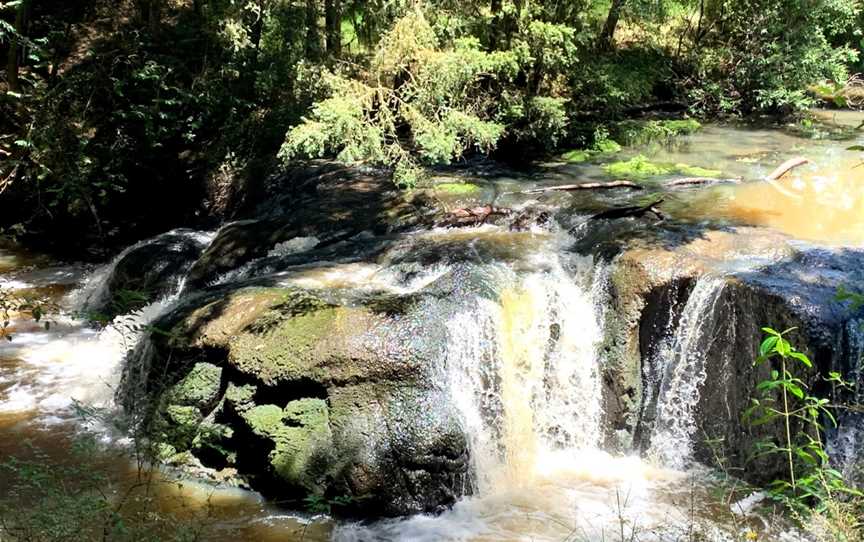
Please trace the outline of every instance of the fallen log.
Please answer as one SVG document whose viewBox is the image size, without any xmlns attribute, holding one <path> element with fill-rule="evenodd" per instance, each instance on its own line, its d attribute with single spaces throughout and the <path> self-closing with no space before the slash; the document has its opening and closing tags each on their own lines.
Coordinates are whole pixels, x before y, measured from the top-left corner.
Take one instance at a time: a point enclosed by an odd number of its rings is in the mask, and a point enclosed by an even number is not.
<svg viewBox="0 0 864 542">
<path fill-rule="evenodd" d="M 771 174 L 767 175 L 764 179 L 770 181 L 778 180 L 788 172 L 795 168 L 810 162 L 808 159 L 801 157 L 796 157 L 786 161 L 776 168 Z"/>
<path fill-rule="evenodd" d="M 635 190 L 642 190 L 644 186 L 628 181 L 619 180 L 610 182 L 600 183 L 588 183 L 561 185 L 527 190 L 520 193 L 526 194 L 543 193 L 553 191 L 567 191 L 590 190 L 597 190 L 621 188 L 625 188 Z"/>
<path fill-rule="evenodd" d="M 663 198 L 644 206 L 629 206 L 613 208 L 596 214 L 589 218 L 593 220 L 600 219 L 613 219 L 631 217 L 641 217 L 648 213 L 652 213 L 660 220 L 664 220 L 665 216 L 657 206 L 664 202 Z"/>
<path fill-rule="evenodd" d="M 469 208 L 462 208 L 452 211 L 436 224 L 437 227 L 460 227 L 478 225 L 485 223 L 487 219 L 493 216 L 506 216 L 512 213 L 511 209 L 495 207 L 491 205 Z"/>
<path fill-rule="evenodd" d="M 740 178 L 725 178 L 721 179 L 708 177 L 685 177 L 683 178 L 673 179 L 664 183 L 664 186 L 672 188 L 679 187 L 702 185 L 723 184 L 739 184 L 743 180 Z"/>
</svg>

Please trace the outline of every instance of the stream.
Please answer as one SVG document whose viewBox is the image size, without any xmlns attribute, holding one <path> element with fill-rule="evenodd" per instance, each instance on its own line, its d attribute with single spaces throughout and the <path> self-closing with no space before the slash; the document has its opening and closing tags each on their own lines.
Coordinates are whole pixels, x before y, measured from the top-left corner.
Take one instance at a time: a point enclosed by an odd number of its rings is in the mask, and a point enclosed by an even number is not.
<svg viewBox="0 0 864 542">
<path fill-rule="evenodd" d="M 300 236 L 210 281 L 213 288 L 266 278 L 272 284 L 321 291 L 347 305 L 375 293 L 412 297 L 448 280 L 456 284 L 447 296 L 425 296 L 413 329 L 434 329 L 435 394 L 456 412 L 470 451 L 470 486 L 454 505 L 437 513 L 374 521 L 333 520 L 295 505 L 279 506 L 255 491 L 178 476 L 174 469 L 156 469 L 152 490 L 158 510 L 172 517 L 203 522 L 205 540 L 410 541 L 511 541 L 689 540 L 695 531 L 708 540 L 740 540 L 753 531 L 762 540 L 807 540 L 789 521 L 775 517 L 756 492 L 742 490 L 736 476 L 705 466 L 698 443 L 705 428 L 696 421 L 708 391 L 733 384 L 716 380 L 717 358 L 707 356 L 742 325 L 774 325 L 731 310 L 729 277 L 743 277 L 788 260 L 788 253 L 819 254 L 819 265 L 802 264 L 789 272 L 813 285 L 845 280 L 843 262 L 864 255 L 864 171 L 861 153 L 846 148 L 864 143 L 864 135 L 853 131 L 864 115 L 850 112 L 818 112 L 824 122 L 809 129 L 712 124 L 671 144 L 646 144 L 586 163 L 550 162 L 536 165 L 528 174 L 458 173 L 451 177 L 477 185 L 471 200 L 514 209 L 540 208 L 555 216 L 545 228 L 533 225 L 518 231 L 492 224 L 462 229 L 417 229 L 380 238 L 360 237 L 349 249 L 302 261 L 316 243 Z M 70 449 L 84 431 L 97 436 L 96 461 L 119 489 L 140 478 L 142 466 L 130 459 L 131 440 L 110 423 L 127 356 L 147 333 L 147 326 L 191 295 L 186 282 L 187 267 L 173 273 L 170 287 L 158 300 L 98 327 L 83 321 L 80 313 L 102 296 L 117 260 L 101 266 L 56 261 L 13 245 L 0 245 L 0 288 L 49 297 L 63 309 L 45 326 L 27 319 L 12 320 L 12 340 L 0 345 L 0 461 L 16 458 L 63 466 L 76 464 Z M 705 269 L 685 292 L 671 293 L 654 342 L 642 341 L 641 406 L 635 406 L 628 431 L 612 426 L 604 369 L 609 351 L 609 314 L 615 306 L 615 267 L 584 246 L 600 246 L 604 236 L 631 235 L 630 225 L 592 231 L 589 215 L 625 201 L 620 193 L 591 191 L 524 194 L 525 190 L 581 181 L 610 180 L 603 167 L 609 160 L 626 160 L 638 155 L 663 163 L 683 163 L 721 171 L 724 178 L 741 177 L 745 182 L 663 192 L 663 212 L 689 242 L 673 254 L 696 255 Z M 832 442 L 847 463 L 863 458 L 854 419 Z M 786 193 L 760 180 L 781 162 L 802 155 L 812 162 L 789 173 L 782 181 Z M 173 235 L 207 247 L 218 233 L 177 230 Z M 435 193 L 450 209 L 465 205 L 465 194 Z M 772 288 L 786 279 L 783 270 L 753 279 Z M 0 500 L 10 497 L 11 474 L 0 468 Z M 637 202 L 646 202 L 662 191 L 652 178 Z M 651 252 L 648 267 L 684 265 Z M 664 237 L 651 238 L 635 249 L 649 251 L 664 245 Z M 851 325 L 841 341 L 864 341 Z M 845 346 L 835 354 L 850 357 L 855 348 Z M 857 367 L 855 359 L 837 361 Z"/>
</svg>

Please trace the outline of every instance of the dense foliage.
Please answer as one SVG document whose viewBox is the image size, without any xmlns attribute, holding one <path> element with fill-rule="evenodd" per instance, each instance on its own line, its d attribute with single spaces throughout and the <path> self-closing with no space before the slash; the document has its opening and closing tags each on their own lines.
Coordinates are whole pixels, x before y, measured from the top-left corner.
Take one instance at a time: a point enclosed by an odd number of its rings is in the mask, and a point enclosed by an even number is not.
<svg viewBox="0 0 864 542">
<path fill-rule="evenodd" d="M 166 225 L 225 216 L 242 195 L 246 180 L 263 176 L 279 163 L 306 157 L 334 157 L 345 162 L 367 162 L 393 169 L 397 184 L 410 187 L 422 177 L 423 167 L 504 149 L 519 157 L 575 143 L 590 146 L 605 123 L 653 109 L 671 109 L 699 116 L 722 114 L 793 113 L 811 104 L 815 93 L 844 105 L 843 92 L 857 68 L 861 18 L 858 0 L 581 0 L 574 2 L 503 0 L 464 3 L 445 0 L 99 0 L 90 3 L 51 0 L 3 0 L 0 4 L 0 56 L 6 59 L 0 98 L 0 225 L 8 231 L 77 231 L 79 241 L 103 244 L 164 229 Z"/>
</svg>

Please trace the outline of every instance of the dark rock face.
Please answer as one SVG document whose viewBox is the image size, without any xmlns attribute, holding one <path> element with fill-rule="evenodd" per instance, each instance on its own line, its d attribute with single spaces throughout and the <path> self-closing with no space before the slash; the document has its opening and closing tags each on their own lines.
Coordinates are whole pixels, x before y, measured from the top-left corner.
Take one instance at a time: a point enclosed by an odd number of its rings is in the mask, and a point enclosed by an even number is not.
<svg viewBox="0 0 864 542">
<path fill-rule="evenodd" d="M 268 179 L 251 194 L 245 206 L 239 213 L 243 219 L 222 227 L 214 241 L 191 270 L 187 283 L 193 288 L 202 288 L 222 274 L 252 260 L 263 257 L 278 244 L 297 238 L 315 237 L 314 247 L 319 250 L 366 232 L 379 235 L 397 232 L 421 223 L 431 224 L 434 220 L 426 196 L 421 192 L 414 194 L 396 191 L 389 176 L 376 171 L 345 167 L 323 162 L 305 165 Z"/>
<path fill-rule="evenodd" d="M 787 337 L 814 361 L 813 371 L 797 365 L 795 372 L 817 396 L 830 397 L 831 389 L 816 375 L 838 370 L 849 376 L 848 362 L 856 357 L 847 334 L 856 315 L 835 299 L 838 287 L 864 284 L 864 253 L 859 251 L 808 249 L 793 250 L 782 240 L 763 233 L 758 238 L 742 230 L 722 233 L 710 231 L 707 238 L 668 248 L 624 248 L 613 262 L 612 306 L 607 323 L 606 364 L 604 397 L 609 430 L 607 445 L 649 450 L 658 419 L 658 403 L 668 390 L 660 386 L 674 368 L 667 365 L 670 337 L 683 325 L 692 327 L 694 322 L 681 323 L 682 316 L 699 280 L 722 280 L 708 311 L 698 317 L 702 330 L 691 356 L 699 356 L 704 375 L 691 374 L 691 380 L 703 379 L 692 414 L 696 430 L 692 438 L 694 459 L 705 464 L 721 466 L 753 482 L 764 483 L 781 475 L 785 466 L 778 456 L 753 459 L 756 443 L 767 438 L 782 438 L 784 430 L 779 423 L 752 427 L 742 417 L 759 382 L 769 377 L 770 365 L 754 366 L 764 325 L 780 330 L 795 328 Z M 753 253 L 763 260 L 736 267 L 735 258 L 751 258 Z"/>
<path fill-rule="evenodd" d="M 171 332 L 153 337 L 155 350 L 146 384 L 155 400 L 148 427 L 165 459 L 189 452 L 209 467 L 236 469 L 253 487 L 279 499 L 340 499 L 342 514 L 362 510 L 363 516 L 396 515 L 433 511 L 453 503 L 469 487 L 467 445 L 453 408 L 433 376 L 440 339 L 438 330 L 417 327 L 427 325 L 414 299 L 346 306 L 334 305 L 304 289 L 251 287 L 221 292 L 184 305 L 155 325 Z"/>
</svg>

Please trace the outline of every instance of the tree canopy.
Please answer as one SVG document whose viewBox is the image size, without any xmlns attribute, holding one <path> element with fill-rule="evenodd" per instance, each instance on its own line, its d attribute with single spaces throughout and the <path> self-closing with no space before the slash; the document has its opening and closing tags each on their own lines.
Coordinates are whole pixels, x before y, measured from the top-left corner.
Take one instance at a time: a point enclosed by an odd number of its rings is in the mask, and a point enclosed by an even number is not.
<svg viewBox="0 0 864 542">
<path fill-rule="evenodd" d="M 524 159 L 566 145 L 589 145 L 605 124 L 646 108 L 670 106 L 695 117 L 760 114 L 791 115 L 811 105 L 826 89 L 843 106 L 843 90 L 860 67 L 861 15 L 858 0 L 616 0 L 455 2 L 451 0 L 103 0 L 88 2 L 52 0 L 5 0 L 0 3 L 0 53 L 6 60 L 0 90 L 0 179 L 2 228 L 32 229 L 77 226 L 102 239 L 122 236 L 129 225 L 148 230 L 154 209 L 178 223 L 193 216 L 222 217 L 247 181 L 300 158 L 322 157 L 389 168 L 398 186 L 411 187 L 422 179 L 425 167 L 505 150 Z"/>
</svg>

